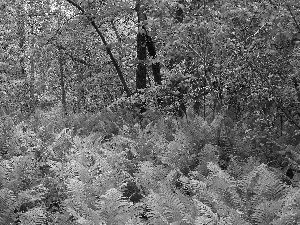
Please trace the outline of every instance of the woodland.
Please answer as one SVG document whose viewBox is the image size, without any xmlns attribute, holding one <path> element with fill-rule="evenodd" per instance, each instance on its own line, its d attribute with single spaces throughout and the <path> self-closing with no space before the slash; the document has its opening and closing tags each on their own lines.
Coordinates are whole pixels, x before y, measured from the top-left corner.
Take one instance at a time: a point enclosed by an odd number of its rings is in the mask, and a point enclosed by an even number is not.
<svg viewBox="0 0 300 225">
<path fill-rule="evenodd" d="M 0 225 L 300 225 L 300 0 L 0 0 Z"/>
</svg>

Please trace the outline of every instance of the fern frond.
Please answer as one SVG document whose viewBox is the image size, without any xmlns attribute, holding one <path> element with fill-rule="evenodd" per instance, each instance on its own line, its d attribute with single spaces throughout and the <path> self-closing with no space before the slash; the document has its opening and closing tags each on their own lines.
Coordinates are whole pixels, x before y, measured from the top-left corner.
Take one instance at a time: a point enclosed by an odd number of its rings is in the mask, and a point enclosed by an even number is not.
<svg viewBox="0 0 300 225">
<path fill-rule="evenodd" d="M 1 160 L 0 163 L 0 174 L 1 182 L 0 184 L 5 187 L 10 180 L 10 176 L 14 169 L 12 164 L 10 160 Z"/>
<path fill-rule="evenodd" d="M 280 214 L 280 218 L 274 220 L 269 224 L 274 225 L 296 225 L 300 224 L 300 210 L 292 210 L 290 211 L 285 213 L 281 215 Z"/>
<path fill-rule="evenodd" d="M 230 209 L 229 209 L 228 213 L 229 214 L 224 217 L 221 217 L 221 218 L 218 224 L 222 221 L 223 222 L 227 222 L 224 224 L 237 225 L 250 225 L 251 223 L 246 221 L 243 217 L 244 215 L 244 213 L 238 210 Z"/>
<path fill-rule="evenodd" d="M 16 197 L 12 191 L 6 188 L 2 188 L 4 189 L 0 189 L 0 224 L 3 225 L 7 223 L 8 225 L 8 222 L 11 218 L 13 211 L 15 207 L 16 199 Z"/>
<path fill-rule="evenodd" d="M 142 219 L 136 218 L 132 218 L 128 219 L 128 221 L 124 224 L 127 225 L 144 225 L 144 223 L 140 220 Z"/>
<path fill-rule="evenodd" d="M 266 165 L 262 164 L 263 165 L 258 166 L 247 175 L 242 178 L 242 179 L 238 181 L 238 185 L 241 190 L 246 194 L 246 193 L 253 192 L 253 194 L 261 196 L 270 199 L 268 200 L 274 199 L 278 199 L 286 193 L 286 187 L 273 172 L 268 169 Z"/>
<path fill-rule="evenodd" d="M 195 224 L 197 225 L 216 224 L 218 220 L 218 216 L 217 214 L 213 212 L 212 208 L 205 204 L 195 199 L 194 201 L 198 212 L 198 216 L 196 217 Z"/>
<path fill-rule="evenodd" d="M 189 181 L 189 183 L 184 184 L 189 187 L 197 193 L 197 192 L 200 193 L 201 193 L 207 190 L 207 183 L 205 182 L 193 179 Z"/>
<path fill-rule="evenodd" d="M 225 203 L 237 209 L 242 207 L 242 200 L 238 193 L 237 194 L 236 185 L 236 181 L 226 172 L 222 170 L 221 169 L 217 164 L 210 162 L 208 164 L 208 168 L 212 171 L 211 175 L 208 177 L 209 181 L 208 184 L 213 190 L 217 192 Z"/>
<path fill-rule="evenodd" d="M 160 194 L 163 204 L 164 210 L 164 214 L 168 220 L 173 222 L 175 221 L 179 221 L 183 218 L 185 213 L 188 213 L 185 206 L 178 197 L 175 193 L 173 193 L 171 189 L 166 186 L 163 186 Z"/>
<path fill-rule="evenodd" d="M 289 211 L 291 208 L 300 207 L 300 188 L 293 188 L 292 190 L 291 188 L 283 200 L 284 204 L 283 205 L 283 211 Z"/>
<path fill-rule="evenodd" d="M 80 211 L 85 205 L 86 194 L 85 185 L 82 181 L 78 180 L 79 179 L 71 178 L 73 179 L 69 179 L 67 183 L 67 188 L 70 196 L 68 202 L 72 208 L 73 208 Z"/>
<path fill-rule="evenodd" d="M 20 222 L 21 220 L 22 225 L 43 225 L 46 223 L 47 219 L 46 212 L 44 208 L 40 207 L 36 207 L 32 209 L 31 209 L 25 213 L 22 213 L 20 217 Z"/>
<path fill-rule="evenodd" d="M 144 162 L 139 163 L 139 172 L 135 174 L 135 176 L 139 184 L 145 188 L 147 190 L 155 190 L 159 189 L 159 181 L 161 181 L 165 179 L 168 171 L 162 166 L 157 166 L 153 165 L 153 163 L 148 161 L 144 161 Z"/>
<path fill-rule="evenodd" d="M 159 193 L 156 193 L 152 190 L 149 195 L 146 197 L 145 202 L 148 210 L 147 215 L 149 219 L 149 224 L 191 224 L 194 220 L 196 216 L 196 212 L 197 210 L 194 205 L 193 201 L 190 200 L 180 192 L 176 192 L 169 184 L 161 184 L 161 187 Z"/>
<path fill-rule="evenodd" d="M 281 203 L 277 201 L 273 201 L 271 202 L 264 202 L 260 204 L 255 207 L 254 212 L 251 217 L 252 217 L 252 220 L 255 225 L 268 224 L 273 221 L 276 217 L 281 208 Z"/>
<path fill-rule="evenodd" d="M 108 190 L 105 195 L 100 196 L 95 202 L 95 206 L 97 210 L 97 214 L 100 218 L 104 219 L 107 223 L 108 224 L 125 224 L 130 218 L 131 220 L 134 213 L 132 210 L 132 203 L 129 203 L 127 200 L 123 199 L 123 193 L 115 188 L 111 188 L 113 189 Z"/>
<path fill-rule="evenodd" d="M 158 225 L 164 225 L 169 224 L 169 223 L 166 217 L 165 219 L 164 212 L 164 208 L 162 204 L 160 195 L 152 191 L 151 191 L 149 195 L 146 197 L 146 201 L 147 207 L 149 210 L 146 214 L 149 220 L 149 224 Z"/>
<path fill-rule="evenodd" d="M 283 224 L 295 224 L 300 223 L 300 189 L 298 188 L 292 188 L 288 193 L 280 202 L 282 202 L 282 205 L 281 212 L 276 215 L 280 218 L 278 218 L 273 221 L 272 224 L 276 225 Z"/>
<path fill-rule="evenodd" d="M 275 174 L 270 171 L 266 171 L 268 172 L 261 173 L 260 180 L 258 181 L 258 185 L 256 189 L 258 194 L 259 192 L 260 194 L 261 195 L 266 197 L 269 199 L 278 199 L 283 196 L 286 192 L 286 188 L 287 188 Z"/>
</svg>

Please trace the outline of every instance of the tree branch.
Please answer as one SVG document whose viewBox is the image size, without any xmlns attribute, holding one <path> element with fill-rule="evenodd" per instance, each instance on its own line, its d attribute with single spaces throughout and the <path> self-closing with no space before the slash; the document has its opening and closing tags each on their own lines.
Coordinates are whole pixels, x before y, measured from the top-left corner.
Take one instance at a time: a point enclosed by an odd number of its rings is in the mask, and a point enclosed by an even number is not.
<svg viewBox="0 0 300 225">
<path fill-rule="evenodd" d="M 291 123 L 294 124 L 300 131 L 300 126 L 288 112 L 284 109 L 282 108 L 284 107 L 279 106 L 282 111 Z"/>
<path fill-rule="evenodd" d="M 113 29 L 119 42 L 121 43 L 122 41 L 122 39 L 119 33 L 118 32 L 117 28 L 116 27 L 113 19 L 110 21 Z"/>
<path fill-rule="evenodd" d="M 99 29 L 96 23 L 92 17 L 88 16 L 88 18 L 91 24 L 101 39 L 106 48 L 106 51 L 110 58 L 116 70 L 120 80 L 127 95 L 128 96 L 132 95 L 131 94 L 131 92 L 128 87 L 125 80 L 122 72 L 117 62 L 117 61 L 111 51 L 110 46 L 107 42 L 104 36 L 100 30 Z M 79 10 L 83 14 L 85 14 L 85 12 L 83 8 L 78 4 L 71 0 L 65 0 L 68 2 Z"/>
<path fill-rule="evenodd" d="M 296 19 L 294 14 L 293 13 L 289 4 L 287 4 L 287 7 L 289 12 L 291 16 L 294 21 L 296 28 L 297 26 L 298 32 L 300 32 L 300 26 L 297 20 Z"/>
<path fill-rule="evenodd" d="M 84 65 L 88 67 L 92 67 L 96 69 L 100 69 L 100 66 L 95 64 L 90 63 L 83 59 L 78 57 L 74 56 L 72 53 L 68 52 L 67 48 L 63 46 L 58 44 L 54 44 L 57 48 L 63 50 L 66 55 L 69 56 L 72 61 L 77 62 Z M 108 62 L 107 64 L 109 64 Z"/>
<path fill-rule="evenodd" d="M 41 46 L 45 46 L 49 44 L 57 38 L 55 37 L 59 34 L 61 34 L 61 30 L 63 27 L 64 26 L 71 20 L 77 16 L 79 14 L 76 14 L 74 15 L 70 18 L 69 18 L 62 24 L 60 26 L 55 32 L 54 35 L 53 35 Z"/>
<path fill-rule="evenodd" d="M 59 50 L 63 50 L 66 55 L 70 57 L 73 61 L 80 63 L 86 66 L 92 67 L 96 66 L 80 58 L 75 56 L 72 54 L 66 51 L 68 50 L 63 46 L 58 44 L 54 44 Z"/>
</svg>

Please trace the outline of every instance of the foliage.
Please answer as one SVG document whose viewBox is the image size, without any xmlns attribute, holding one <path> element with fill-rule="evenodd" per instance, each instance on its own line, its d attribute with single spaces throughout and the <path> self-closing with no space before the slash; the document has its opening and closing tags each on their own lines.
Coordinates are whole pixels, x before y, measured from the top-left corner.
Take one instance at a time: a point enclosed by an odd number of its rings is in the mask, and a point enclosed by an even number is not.
<svg viewBox="0 0 300 225">
<path fill-rule="evenodd" d="M 233 1 L 225 0 L 190 1 L 186 0 L 86 1 L 69 0 L 41 1 L 0 1 L 1 50 L 0 55 L 0 224 L 54 224 L 125 224 L 185 224 L 299 224 L 300 178 L 299 108 L 300 96 L 299 61 L 300 35 L 299 2 L 290 0 Z M 136 59 L 140 50 L 147 48 L 149 56 Z M 143 85 L 139 84 L 140 67 L 144 68 Z M 145 37 L 144 46 L 138 42 L 141 36 Z"/>
<path fill-rule="evenodd" d="M 252 158 L 240 160 L 236 157 L 230 161 L 227 170 L 222 170 L 218 164 L 223 149 L 216 145 L 216 135 L 218 128 L 223 126 L 220 120 L 209 123 L 197 115 L 193 121 L 171 118 L 162 118 L 155 123 L 151 123 L 143 130 L 139 125 L 125 126 L 109 139 L 103 141 L 103 136 L 110 126 L 109 120 L 116 117 L 111 115 L 98 120 L 98 130 L 90 130 L 88 135 L 73 135 L 71 131 L 64 129 L 54 135 L 54 139 L 43 151 L 41 156 L 37 157 L 40 146 L 32 146 L 32 141 L 38 144 L 35 133 L 23 124 L 16 126 L 19 141 L 22 154 L 1 160 L 1 213 L 1 224 L 10 223 L 14 220 L 19 220 L 21 224 L 42 224 L 46 221 L 50 224 L 213 224 L 286 224 L 299 222 L 299 208 L 297 202 L 299 191 L 299 185 L 290 186 L 286 185 L 276 171 Z"/>
</svg>

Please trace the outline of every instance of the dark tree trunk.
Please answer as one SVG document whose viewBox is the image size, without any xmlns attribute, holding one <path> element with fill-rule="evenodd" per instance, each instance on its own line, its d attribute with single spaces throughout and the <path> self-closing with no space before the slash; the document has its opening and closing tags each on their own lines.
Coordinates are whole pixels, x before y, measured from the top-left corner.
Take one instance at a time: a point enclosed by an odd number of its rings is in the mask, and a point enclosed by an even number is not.
<svg viewBox="0 0 300 225">
<path fill-rule="evenodd" d="M 147 55 L 146 50 L 146 31 L 143 23 L 146 19 L 146 16 L 143 9 L 143 5 L 142 7 L 139 0 L 138 0 L 136 4 L 136 10 L 138 18 L 138 24 L 137 45 L 137 58 L 139 62 L 138 63 L 136 73 L 136 87 L 137 89 L 141 89 L 146 88 L 147 74 L 147 70 L 145 62 Z"/>
<path fill-rule="evenodd" d="M 184 12 L 182 8 L 182 7 L 179 6 L 182 5 L 184 2 L 184 0 L 178 0 L 177 3 L 178 3 L 176 9 L 176 13 L 175 18 L 177 22 L 182 23 L 184 18 Z"/>
<path fill-rule="evenodd" d="M 135 9 L 137 13 L 139 26 L 139 32 L 137 36 L 137 57 L 140 62 L 139 63 L 137 69 L 137 74 L 136 79 L 137 89 L 146 87 L 146 78 L 147 76 L 146 65 L 142 62 L 146 60 L 147 54 L 146 52 L 148 48 L 148 52 L 150 56 L 153 60 L 156 59 L 156 51 L 155 44 L 153 40 L 149 34 L 148 34 L 144 23 L 147 19 L 146 15 L 144 11 L 144 6 L 142 6 L 140 0 L 137 0 Z M 160 85 L 162 80 L 160 72 L 160 65 L 158 62 L 154 62 L 153 61 L 152 66 L 153 75 L 155 83 Z"/>
<path fill-rule="evenodd" d="M 146 43 L 149 55 L 151 56 L 153 60 L 156 59 L 156 50 L 154 42 L 151 37 L 146 32 Z M 162 77 L 161 79 L 160 68 L 160 64 L 157 62 L 153 62 L 152 65 L 152 69 L 155 83 L 159 85 L 161 85 Z"/>
<path fill-rule="evenodd" d="M 146 39 L 145 34 L 144 34 L 140 32 L 137 35 L 137 58 L 139 61 L 137 66 L 136 75 L 136 87 L 137 89 L 141 89 L 146 88 L 146 84 L 147 70 L 145 62 L 146 58 L 146 43 L 145 45 Z"/>
<path fill-rule="evenodd" d="M 26 21 L 26 17 L 24 7 L 24 2 L 22 1 L 18 1 L 17 4 L 16 8 L 17 12 L 17 34 L 19 38 L 19 40 L 20 56 L 19 60 L 20 66 L 20 72 L 23 79 L 27 77 L 25 67 L 26 67 L 25 62 L 26 35 L 26 29 L 25 31 Z"/>
<path fill-rule="evenodd" d="M 300 89 L 298 79 L 297 81 L 296 77 L 294 77 L 292 78 L 294 85 L 294 87 L 296 91 L 297 97 L 298 102 L 300 102 Z"/>
<path fill-rule="evenodd" d="M 152 69 L 155 83 L 159 85 L 163 84 L 162 83 L 162 78 L 160 72 L 160 64 L 157 62 L 152 64 Z"/>
<path fill-rule="evenodd" d="M 79 65 L 75 62 L 73 67 L 75 70 L 77 74 L 76 81 L 77 96 L 77 100 L 74 106 L 73 111 L 77 113 L 82 112 L 82 111 L 86 105 L 86 92 L 84 84 L 85 79 L 83 75 L 84 74 L 83 70 L 82 65 Z"/>
</svg>

